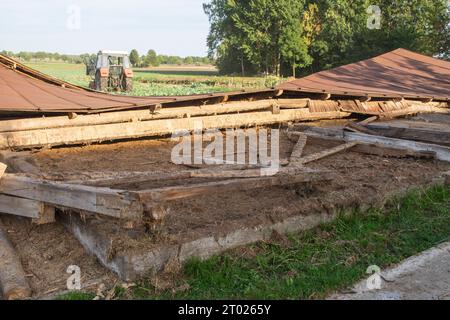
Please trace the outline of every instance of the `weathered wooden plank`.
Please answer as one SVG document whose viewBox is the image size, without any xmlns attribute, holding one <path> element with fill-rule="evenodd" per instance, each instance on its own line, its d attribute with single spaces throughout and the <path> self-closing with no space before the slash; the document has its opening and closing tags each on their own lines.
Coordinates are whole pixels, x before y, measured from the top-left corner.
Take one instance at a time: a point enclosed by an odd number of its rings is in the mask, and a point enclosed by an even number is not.
<svg viewBox="0 0 450 320">
<path fill-rule="evenodd" d="M 6 149 L 10 148 L 21 149 L 46 146 L 69 145 L 125 139 L 172 134 L 176 132 L 193 131 L 201 124 L 204 130 L 213 129 L 219 129 L 265 125 L 293 121 L 304 121 L 342 118 L 348 116 L 348 113 L 338 112 L 311 113 L 306 109 L 297 109 L 293 110 L 283 110 L 278 114 L 272 114 L 272 112 L 262 112 L 204 117 L 181 119 L 155 120 L 126 123 L 108 124 L 77 127 L 71 127 L 24 131 L 0 133 L 0 149 Z"/>
<path fill-rule="evenodd" d="M 274 176 L 270 176 L 258 178 L 238 179 L 207 183 L 184 186 L 177 186 L 155 189 L 134 192 L 141 201 L 151 207 L 159 203 L 169 201 L 193 197 L 201 195 L 231 191 L 246 191 L 246 190 L 285 185 L 310 182 L 316 181 L 331 180 L 332 177 L 330 172 L 308 170 L 294 170 L 288 171 L 284 170 L 283 172 Z"/>
<path fill-rule="evenodd" d="M 332 137 L 342 139 L 348 142 L 356 141 L 368 144 L 377 144 L 388 147 L 399 149 L 403 149 L 417 151 L 434 152 L 438 160 L 450 162 L 450 148 L 448 147 L 420 142 L 390 138 L 380 136 L 376 136 L 359 133 L 346 132 L 339 129 L 319 128 L 311 127 L 304 133 L 326 137 Z"/>
<path fill-rule="evenodd" d="M 415 117 L 409 119 L 413 121 L 418 121 L 430 123 L 437 123 L 446 124 L 450 125 L 450 114 L 437 114 L 435 113 L 431 114 L 427 114 L 423 113 L 425 114 L 420 114 Z"/>
<path fill-rule="evenodd" d="M 420 113 L 435 113 L 450 114 L 450 108 L 437 107 L 433 106 L 426 105 L 420 104 L 416 104 L 402 110 L 396 110 L 388 112 L 385 112 L 380 114 L 380 118 L 395 118 L 405 116 L 416 115 Z"/>
<path fill-rule="evenodd" d="M 292 167 L 298 166 L 302 164 L 302 156 L 307 143 L 307 139 L 308 139 L 307 135 L 300 135 L 299 134 L 297 143 L 294 147 L 292 154 L 291 154 L 289 166 Z"/>
<path fill-rule="evenodd" d="M 355 132 L 359 132 L 369 134 L 375 134 L 377 133 L 373 131 L 366 127 L 366 126 L 355 123 L 350 123 L 346 125 L 345 129 L 351 131 Z"/>
<path fill-rule="evenodd" d="M 276 100 L 281 109 L 285 109 L 308 108 L 311 99 L 307 98 L 303 99 L 280 99 Z"/>
<path fill-rule="evenodd" d="M 278 107 L 287 109 L 292 108 L 307 108 L 309 99 L 265 99 L 267 100 L 233 102 L 209 105 L 166 108 L 161 109 L 156 112 L 152 112 L 148 109 L 127 111 L 99 113 L 99 114 L 70 116 L 57 116 L 0 121 L 0 132 L 11 132 L 54 128 L 69 127 L 74 127 L 116 123 L 166 119 L 177 118 L 184 118 L 246 112 L 266 110 L 274 105 Z"/>
<path fill-rule="evenodd" d="M 439 132 L 434 130 L 414 129 L 410 129 L 406 128 L 398 127 L 394 125 L 390 127 L 382 125 L 370 125 L 370 131 L 375 132 L 371 134 L 380 135 L 386 137 L 418 141 L 436 144 L 450 146 L 450 131 L 443 131 Z"/>
<path fill-rule="evenodd" d="M 359 143 L 357 142 L 348 142 L 350 143 L 343 144 L 327 150 L 304 157 L 301 160 L 302 164 L 306 164 L 325 158 L 336 154 L 350 149 L 354 147 Z"/>
<path fill-rule="evenodd" d="M 179 118 L 199 116 L 205 116 L 217 114 L 263 110 L 268 108 L 274 103 L 273 100 L 260 100 L 262 101 L 237 102 L 222 104 L 173 108 L 163 108 L 152 114 L 149 109 L 141 110 L 111 112 L 89 115 L 79 115 L 75 118 L 71 118 L 66 116 L 47 117 L 0 121 L 0 132 L 8 132 L 67 127 L 71 127 L 118 123 L 125 122 L 131 122 L 161 119 Z"/>
<path fill-rule="evenodd" d="M 384 121 L 368 124 L 368 127 L 378 127 L 391 128 L 412 129 L 425 130 L 429 131 L 442 132 L 450 132 L 450 125 L 443 123 L 432 123 L 423 121 L 401 120 L 393 120 L 389 121 Z M 441 117 L 444 115 L 438 115 Z"/>
<path fill-rule="evenodd" d="M 0 181 L 0 193 L 13 196 L 39 201 L 58 206 L 86 211 L 124 219 L 138 219 L 142 217 L 143 210 L 142 206 L 137 199 L 130 196 L 127 192 L 118 190 L 60 183 L 9 174 L 5 174 Z"/>
<path fill-rule="evenodd" d="M 429 159 L 435 159 L 437 155 L 433 152 L 425 151 L 415 151 L 408 149 L 399 149 L 386 147 L 378 144 L 368 144 L 360 142 L 354 147 L 350 151 L 363 154 L 385 157 L 400 158 L 406 158 Z M 340 139 L 328 137 L 322 137 L 314 135 L 308 135 L 308 140 L 311 144 L 315 145 L 319 145 L 324 147 L 331 148 L 339 145 L 340 144 L 345 143 L 345 139 Z"/>
<path fill-rule="evenodd" d="M 43 210 L 44 204 L 39 201 L 27 199 L 4 195 L 0 194 L 0 212 L 2 213 L 19 216 L 36 219 L 40 218 L 40 214 Z"/>
<path fill-rule="evenodd" d="M 376 121 L 380 118 L 377 116 L 371 116 L 373 117 L 369 117 L 364 120 L 360 122 L 359 121 L 359 125 L 365 125 Z"/>
<path fill-rule="evenodd" d="M 3 175 L 6 171 L 7 167 L 7 165 L 1 162 L 0 163 L 0 179 L 1 179 Z"/>
<path fill-rule="evenodd" d="M 52 206 L 42 203 L 41 210 L 39 214 L 39 217 L 32 220 L 33 224 L 39 225 L 50 224 L 56 222 L 56 207 Z"/>
</svg>

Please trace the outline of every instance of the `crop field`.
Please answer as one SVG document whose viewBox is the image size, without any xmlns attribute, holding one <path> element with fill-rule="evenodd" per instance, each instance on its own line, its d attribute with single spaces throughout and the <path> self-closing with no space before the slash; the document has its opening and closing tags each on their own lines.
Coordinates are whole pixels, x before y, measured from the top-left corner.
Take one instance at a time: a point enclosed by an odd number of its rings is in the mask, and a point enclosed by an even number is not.
<svg viewBox="0 0 450 320">
<path fill-rule="evenodd" d="M 133 91 L 128 95 L 141 96 L 162 96 L 185 95 L 232 91 L 244 89 L 257 89 L 274 86 L 279 83 L 279 79 L 274 78 L 254 77 L 233 77 L 219 76 L 216 69 L 212 66 L 163 66 L 158 68 L 140 69 L 134 69 L 135 80 Z M 80 64 L 34 62 L 32 63 L 27 63 L 28 66 L 47 74 L 74 84 L 88 87 L 91 78 L 85 74 L 85 66 Z"/>
</svg>

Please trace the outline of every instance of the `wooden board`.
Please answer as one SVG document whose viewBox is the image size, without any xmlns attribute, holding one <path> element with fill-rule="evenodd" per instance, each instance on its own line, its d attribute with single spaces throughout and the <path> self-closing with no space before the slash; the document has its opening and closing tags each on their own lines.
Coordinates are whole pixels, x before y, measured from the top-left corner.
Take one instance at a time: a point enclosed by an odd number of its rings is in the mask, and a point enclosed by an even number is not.
<svg viewBox="0 0 450 320">
<path fill-rule="evenodd" d="M 3 175 L 6 171 L 7 167 L 7 165 L 1 162 L 0 163 L 0 179 L 1 179 Z"/>
<path fill-rule="evenodd" d="M 386 137 L 401 139 L 417 141 L 436 144 L 446 146 L 450 146 L 450 132 L 444 132 L 440 133 L 431 131 L 416 129 L 392 128 L 383 127 L 371 126 L 371 130 L 375 132 L 378 135 Z"/>
<path fill-rule="evenodd" d="M 307 136 L 305 135 L 299 135 L 298 138 L 296 145 L 295 145 L 291 154 L 289 166 L 292 167 L 298 166 L 302 165 L 302 156 L 307 143 Z"/>
<path fill-rule="evenodd" d="M 89 115 L 78 115 L 70 114 L 67 116 L 57 116 L 9 120 L 0 121 L 0 132 L 11 132 L 54 128 L 69 127 L 76 127 L 105 124 L 132 122 L 163 119 L 184 118 L 215 115 L 247 112 L 267 110 L 274 105 L 284 109 L 307 108 L 309 99 L 265 99 L 267 100 L 231 102 L 209 105 L 180 107 L 164 108 L 151 113 L 149 109 L 117 112 L 111 112 Z"/>
<path fill-rule="evenodd" d="M 402 158 L 408 158 L 410 157 L 418 159 L 435 159 L 437 155 L 433 152 L 423 151 L 415 151 L 408 149 L 402 149 L 386 147 L 382 145 L 378 144 L 373 144 L 363 143 L 359 142 L 358 144 L 351 149 L 351 151 L 363 154 L 372 155 L 383 157 Z M 314 135 L 308 135 L 308 140 L 311 144 L 325 147 L 330 148 L 337 146 L 340 144 L 345 143 L 345 139 L 339 139 L 330 137 L 326 137 Z"/>
<path fill-rule="evenodd" d="M 384 121 L 371 123 L 366 126 L 371 127 L 377 127 L 392 128 L 411 129 L 415 129 L 428 131 L 443 132 L 450 133 L 450 124 L 440 123 L 434 123 L 423 121 L 402 120 L 398 120 Z M 439 115 L 439 117 L 446 116 L 444 115 Z"/>
<path fill-rule="evenodd" d="M 368 134 L 346 132 L 340 129 L 319 128 L 309 127 L 304 133 L 321 137 L 328 137 L 341 139 L 347 142 L 351 142 L 355 141 L 367 144 L 378 144 L 387 147 L 406 150 L 430 152 L 434 152 L 438 160 L 450 162 L 450 148 L 448 147 L 407 140 L 396 139 L 379 136 L 367 135 Z"/>
<path fill-rule="evenodd" d="M 55 208 L 48 205 L 40 201 L 33 200 L 21 198 L 0 194 L 0 213 L 30 218 L 34 220 L 32 221 L 37 224 L 44 224 L 51 223 L 55 222 Z"/>
<path fill-rule="evenodd" d="M 420 114 L 415 117 L 410 119 L 410 120 L 430 123 L 439 123 L 446 124 L 450 125 L 450 114 Z"/>
<path fill-rule="evenodd" d="M 39 218 L 41 212 L 43 208 L 43 203 L 39 201 L 33 200 L 4 195 L 0 194 L 0 212 L 3 213 L 36 219 Z"/>
<path fill-rule="evenodd" d="M 76 209 L 122 219 L 140 219 L 144 209 L 137 199 L 130 196 L 127 192 L 105 188 L 99 188 L 77 185 L 73 185 L 48 181 L 9 174 L 5 174 L 0 181 L 0 192 L 7 195 L 19 197 L 46 203 L 67 208 Z"/>
<path fill-rule="evenodd" d="M 301 161 L 302 164 L 306 164 L 325 158 L 336 154 L 350 149 L 354 147 L 359 143 L 357 142 L 351 142 L 341 145 L 337 146 L 333 148 L 322 151 L 321 152 L 309 155 L 302 158 Z"/>
<path fill-rule="evenodd" d="M 79 127 L 70 127 L 0 133 L 0 149 L 22 149 L 38 147 L 80 144 L 126 139 L 172 134 L 176 132 L 190 131 L 191 132 L 197 128 L 200 123 L 204 130 L 213 129 L 219 129 L 256 126 L 261 125 L 267 125 L 292 121 L 306 121 L 341 118 L 349 116 L 349 113 L 337 112 L 311 113 L 306 109 L 295 109 L 293 110 L 281 110 L 280 114 L 274 114 L 271 112 L 262 112 L 204 117 L 181 119 L 155 120 L 125 123 L 96 125 Z"/>
<path fill-rule="evenodd" d="M 175 200 L 197 196 L 230 191 L 242 191 L 254 189 L 300 183 L 316 181 L 331 180 L 332 176 L 330 172 L 307 170 L 294 170 L 290 171 L 285 171 L 277 175 L 258 178 L 238 179 L 207 183 L 184 186 L 178 186 L 140 191 L 135 192 L 141 201 L 151 207 L 163 202 Z"/>
</svg>

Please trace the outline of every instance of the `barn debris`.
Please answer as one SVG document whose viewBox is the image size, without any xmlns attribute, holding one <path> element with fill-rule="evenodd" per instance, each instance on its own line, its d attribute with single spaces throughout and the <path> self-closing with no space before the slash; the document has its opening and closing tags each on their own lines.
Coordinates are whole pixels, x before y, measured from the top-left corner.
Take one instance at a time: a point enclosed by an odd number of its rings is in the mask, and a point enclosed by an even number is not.
<svg viewBox="0 0 450 320">
<path fill-rule="evenodd" d="M 151 249 L 138 248 L 135 257 L 127 250 L 116 252 L 109 233 L 101 231 L 99 225 L 112 224 L 111 229 L 120 234 L 144 234 L 148 237 L 158 237 L 161 229 L 171 226 L 172 207 L 180 202 L 234 193 L 261 192 L 278 188 L 289 194 L 305 194 L 316 185 L 330 184 L 337 179 L 336 168 L 314 168 L 321 163 L 331 161 L 336 157 L 357 153 L 382 158 L 412 159 L 450 163 L 450 128 L 449 87 L 437 79 L 450 70 L 450 63 L 398 50 L 369 61 L 321 73 L 270 89 L 178 97 L 128 97 L 105 94 L 69 84 L 42 74 L 4 56 L 0 56 L 0 157 L 5 164 L 0 164 L 0 213 L 31 219 L 35 224 L 47 224 L 61 221 L 102 263 L 125 279 L 135 279 L 151 270 L 159 271 L 170 258 L 182 262 L 193 256 L 206 257 L 237 246 L 267 239 L 274 230 L 281 233 L 297 231 L 334 218 L 330 213 L 313 217 L 293 216 L 276 219 L 271 214 L 269 223 L 230 232 Z M 106 142 L 137 141 L 142 138 L 167 137 L 182 132 L 194 133 L 199 122 L 204 130 L 242 129 L 263 127 L 282 128 L 295 144 L 292 148 L 284 146 L 285 157 L 280 160 L 275 170 L 270 165 L 224 164 L 204 168 L 203 164 L 179 166 L 169 171 L 106 171 L 88 172 L 82 177 L 64 176 L 56 179 L 51 171 L 43 172 L 33 161 L 33 152 L 60 147 L 70 148 Z M 411 83 L 419 76 L 423 84 L 419 89 Z M 429 66 L 429 76 L 416 66 Z M 348 201 L 344 195 L 340 199 L 342 206 Z M 352 74 L 351 80 L 343 81 L 347 74 Z M 314 152 L 304 153 L 312 145 Z M 369 64 L 372 75 L 366 70 Z"/>
</svg>

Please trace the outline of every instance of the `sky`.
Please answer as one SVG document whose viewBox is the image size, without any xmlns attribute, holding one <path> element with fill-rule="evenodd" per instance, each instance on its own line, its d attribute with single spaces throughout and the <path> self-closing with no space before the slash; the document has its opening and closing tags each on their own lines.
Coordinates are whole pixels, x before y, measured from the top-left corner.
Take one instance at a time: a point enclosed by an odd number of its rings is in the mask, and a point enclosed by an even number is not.
<svg viewBox="0 0 450 320">
<path fill-rule="evenodd" d="M 156 50 L 158 54 L 185 56 L 206 56 L 207 52 L 206 40 L 209 29 L 208 17 L 204 14 L 202 4 L 208 0 L 1 0 L 2 13 L 0 19 L 0 50 L 18 51 L 37 51 L 56 52 L 68 54 L 95 53 L 102 49 L 131 51 L 135 47 L 142 55 L 150 49 Z"/>
</svg>

